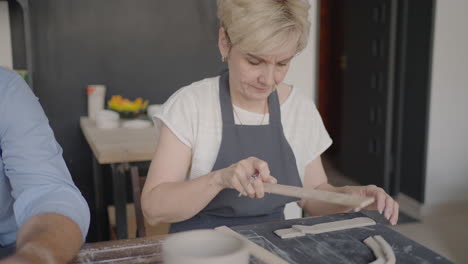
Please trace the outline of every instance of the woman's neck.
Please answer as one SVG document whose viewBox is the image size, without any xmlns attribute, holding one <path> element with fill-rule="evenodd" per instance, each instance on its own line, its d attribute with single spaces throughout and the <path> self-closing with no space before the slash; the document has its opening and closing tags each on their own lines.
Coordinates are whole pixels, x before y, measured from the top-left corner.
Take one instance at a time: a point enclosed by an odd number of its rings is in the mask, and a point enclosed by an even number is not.
<svg viewBox="0 0 468 264">
<path fill-rule="evenodd" d="M 262 100 L 250 100 L 246 98 L 245 98 L 241 95 L 237 94 L 231 90 L 231 99 L 233 104 L 238 107 L 247 111 L 252 112 L 259 113 L 263 114 L 268 112 L 268 98 L 266 98 Z"/>
<path fill-rule="evenodd" d="M 268 106 L 267 108 L 268 97 L 263 100 L 249 100 L 245 98 L 240 94 L 235 93 L 235 91 L 231 90 L 231 97 L 232 103 L 236 106 L 248 111 L 252 112 L 261 113 L 268 113 Z M 284 103 L 290 95 L 292 91 L 292 87 L 286 84 L 282 83 L 277 86 L 277 90 L 280 104 Z"/>
</svg>

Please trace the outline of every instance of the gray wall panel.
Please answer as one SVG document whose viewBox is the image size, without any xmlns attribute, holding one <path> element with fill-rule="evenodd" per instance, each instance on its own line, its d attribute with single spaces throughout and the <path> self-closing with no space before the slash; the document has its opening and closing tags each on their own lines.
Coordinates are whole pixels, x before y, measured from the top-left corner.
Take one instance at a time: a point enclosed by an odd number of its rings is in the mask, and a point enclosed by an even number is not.
<svg viewBox="0 0 468 264">
<path fill-rule="evenodd" d="M 79 117 L 87 114 L 87 105 L 85 88 L 88 84 L 101 83 L 108 86 L 107 98 L 113 94 L 120 94 L 127 97 L 134 98 L 138 96 L 149 99 L 151 103 L 162 103 L 175 91 L 182 86 L 203 78 L 217 75 L 223 68 L 217 47 L 218 22 L 216 16 L 216 2 L 212 0 L 200 0 L 196 1 L 176 0 L 159 1 L 151 0 L 43 0 L 30 2 L 31 7 L 33 38 L 33 47 L 35 54 L 35 90 L 48 116 L 57 138 L 64 150 L 64 156 L 75 181 L 92 206 L 93 196 L 91 174 L 91 153 L 79 128 Z M 88 237 L 93 240 L 92 234 Z"/>
</svg>

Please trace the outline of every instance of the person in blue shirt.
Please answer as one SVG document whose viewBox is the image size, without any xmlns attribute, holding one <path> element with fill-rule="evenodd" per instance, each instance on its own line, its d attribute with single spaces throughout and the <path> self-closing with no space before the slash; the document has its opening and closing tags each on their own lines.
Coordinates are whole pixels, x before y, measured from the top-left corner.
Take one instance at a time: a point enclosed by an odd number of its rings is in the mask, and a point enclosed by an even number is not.
<svg viewBox="0 0 468 264">
<path fill-rule="evenodd" d="M 0 67 L 0 260 L 0 264 L 15 263 L 65 263 L 70 261 L 78 251 L 85 239 L 89 227 L 90 217 L 88 205 L 80 192 L 74 184 L 62 156 L 62 149 L 56 141 L 46 116 L 36 97 L 23 79 L 18 75 L 6 69 Z"/>
</svg>

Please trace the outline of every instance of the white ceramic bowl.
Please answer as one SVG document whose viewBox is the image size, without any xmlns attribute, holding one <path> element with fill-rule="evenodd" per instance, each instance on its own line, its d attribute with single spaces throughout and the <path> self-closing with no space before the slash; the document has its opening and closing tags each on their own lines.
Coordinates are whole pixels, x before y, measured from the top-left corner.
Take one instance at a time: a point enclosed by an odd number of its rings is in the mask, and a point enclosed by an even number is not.
<svg viewBox="0 0 468 264">
<path fill-rule="evenodd" d="M 165 264 L 245 264 L 249 263 L 249 255 L 246 242 L 234 236 L 213 230 L 204 229 L 202 230 L 196 230 L 177 233 L 170 236 L 162 245 L 163 259 Z"/>
</svg>

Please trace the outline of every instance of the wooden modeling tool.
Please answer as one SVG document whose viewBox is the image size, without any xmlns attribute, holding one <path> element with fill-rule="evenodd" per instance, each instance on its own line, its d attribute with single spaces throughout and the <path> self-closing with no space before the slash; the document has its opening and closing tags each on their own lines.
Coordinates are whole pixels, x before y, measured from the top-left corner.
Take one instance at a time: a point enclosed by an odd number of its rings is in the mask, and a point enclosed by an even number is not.
<svg viewBox="0 0 468 264">
<path fill-rule="evenodd" d="M 282 229 L 275 230 L 274 233 L 283 239 L 299 237 L 305 236 L 307 234 L 317 234 L 342 230 L 353 228 L 375 225 L 376 223 L 373 219 L 366 217 L 358 217 L 356 218 L 331 222 L 317 224 L 309 226 L 305 225 L 294 225 L 290 228 Z"/>
<path fill-rule="evenodd" d="M 300 187 L 277 184 L 264 183 L 264 188 L 265 192 L 304 199 L 309 199 L 321 201 L 339 205 L 348 206 L 354 208 L 363 208 L 373 203 L 376 200 L 372 197 L 365 197 L 334 192 L 319 190 L 307 189 Z"/>
</svg>

